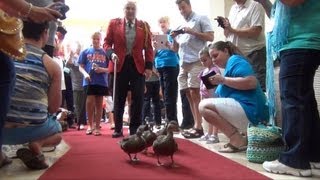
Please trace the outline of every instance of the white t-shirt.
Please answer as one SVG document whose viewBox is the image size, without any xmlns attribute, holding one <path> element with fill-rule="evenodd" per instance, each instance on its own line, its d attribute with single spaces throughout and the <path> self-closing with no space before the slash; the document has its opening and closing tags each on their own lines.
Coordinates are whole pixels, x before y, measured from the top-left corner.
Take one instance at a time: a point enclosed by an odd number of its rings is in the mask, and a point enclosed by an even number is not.
<svg viewBox="0 0 320 180">
<path fill-rule="evenodd" d="M 255 26 L 261 26 L 262 30 L 258 38 L 254 38 L 240 37 L 235 35 L 231 33 L 227 36 L 227 41 L 229 41 L 236 45 L 244 54 L 245 55 L 247 55 L 256 50 L 258 50 L 264 47 L 265 45 L 264 26 L 265 16 L 265 12 L 261 4 L 252 0 L 247 0 L 244 4 L 240 6 L 236 3 L 231 7 L 228 19 L 229 19 L 232 28 L 235 29 L 249 28 Z"/>
</svg>

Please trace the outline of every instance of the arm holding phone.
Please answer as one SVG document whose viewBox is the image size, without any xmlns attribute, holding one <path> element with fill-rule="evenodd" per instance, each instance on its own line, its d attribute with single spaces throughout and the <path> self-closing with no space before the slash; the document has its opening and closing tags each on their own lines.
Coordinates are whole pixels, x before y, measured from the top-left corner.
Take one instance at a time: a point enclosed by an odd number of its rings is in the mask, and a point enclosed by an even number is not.
<svg viewBox="0 0 320 180">
<path fill-rule="evenodd" d="M 38 23 L 42 23 L 46 21 L 56 20 L 56 19 L 61 17 L 62 16 L 59 12 L 55 10 L 50 8 L 50 6 L 46 7 L 40 7 L 34 6 L 30 3 L 25 2 L 27 1 L 21 0 L 2 0 L 0 3 L 0 8 L 10 15 L 13 16 L 25 19 L 29 19 L 33 21 Z"/>
</svg>

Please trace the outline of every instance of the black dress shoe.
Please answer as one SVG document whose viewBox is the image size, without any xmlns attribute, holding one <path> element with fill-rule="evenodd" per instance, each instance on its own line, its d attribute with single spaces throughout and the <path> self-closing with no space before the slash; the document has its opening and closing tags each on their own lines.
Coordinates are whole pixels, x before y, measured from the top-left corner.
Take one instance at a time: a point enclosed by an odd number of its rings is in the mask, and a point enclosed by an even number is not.
<svg viewBox="0 0 320 180">
<path fill-rule="evenodd" d="M 123 133 L 121 132 L 115 132 L 112 134 L 112 138 L 114 138 L 123 137 Z"/>
</svg>

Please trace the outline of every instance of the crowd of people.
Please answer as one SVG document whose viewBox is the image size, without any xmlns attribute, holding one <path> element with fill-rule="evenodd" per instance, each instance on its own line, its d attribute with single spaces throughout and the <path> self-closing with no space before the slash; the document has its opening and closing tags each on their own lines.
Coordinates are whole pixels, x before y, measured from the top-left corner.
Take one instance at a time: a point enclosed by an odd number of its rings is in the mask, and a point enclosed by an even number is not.
<svg viewBox="0 0 320 180">
<path fill-rule="evenodd" d="M 164 16 L 157 19 L 161 32 L 153 34 L 148 22 L 138 19 L 136 2 L 127 1 L 123 7 L 124 16 L 110 20 L 104 40 L 100 32 L 94 32 L 91 37 L 93 46 L 84 49 L 79 42 L 64 47 L 63 40 L 68 31 L 56 19 L 63 20 L 69 8 L 63 0 L 49 0 L 45 1 L 29 0 L 5 0 L 0 2 L 2 22 L 8 15 L 22 19 L 25 55 L 21 60 L 1 49 L 0 56 L 0 92 L 3 99 L 0 108 L 0 149 L 3 144 L 28 144 L 28 148 L 22 148 L 17 151 L 17 156 L 29 169 L 44 169 L 48 167 L 42 151 L 42 147 L 53 147 L 61 142 L 61 127 L 56 115 L 64 106 L 69 111 L 74 112 L 79 130 L 86 129 L 86 134 L 100 136 L 101 121 L 104 109 L 108 109 L 108 115 L 113 131 L 112 138 L 123 137 L 123 122 L 126 102 L 129 108 L 129 134 L 134 135 L 141 124 L 153 122 L 157 128 L 161 128 L 161 101 L 165 108 L 165 121 L 178 121 L 177 99 L 180 91 L 182 106 L 181 134 L 187 139 L 196 138 L 209 144 L 220 142 L 218 131 L 222 132 L 230 141 L 218 150 L 222 153 L 234 153 L 246 150 L 248 144 L 246 134 L 248 124 L 255 125 L 269 121 L 270 116 L 266 95 L 266 58 L 268 53 L 276 53 L 280 60 L 280 85 L 283 137 L 287 147 L 278 160 L 263 163 L 263 167 L 267 172 L 287 174 L 298 176 L 312 176 L 312 170 L 320 170 L 320 146 L 317 141 L 320 137 L 320 123 L 313 85 L 313 79 L 320 62 L 320 36 L 319 27 L 320 17 L 317 13 L 320 3 L 315 0 L 278 0 L 273 4 L 268 0 L 235 0 L 228 17 L 219 17 L 226 40 L 214 42 L 214 31 L 208 16 L 198 14 L 193 11 L 190 0 L 176 0 L 176 5 L 184 20 L 177 29 L 170 29 L 170 17 Z M 272 45 L 273 52 L 267 52 L 264 22 L 265 13 L 274 18 L 275 24 L 269 41 Z M 10 159 L 2 152 L 0 158 L 0 168 L 11 163 Z M 156 36 L 166 38 L 164 43 L 157 40 Z"/>
</svg>

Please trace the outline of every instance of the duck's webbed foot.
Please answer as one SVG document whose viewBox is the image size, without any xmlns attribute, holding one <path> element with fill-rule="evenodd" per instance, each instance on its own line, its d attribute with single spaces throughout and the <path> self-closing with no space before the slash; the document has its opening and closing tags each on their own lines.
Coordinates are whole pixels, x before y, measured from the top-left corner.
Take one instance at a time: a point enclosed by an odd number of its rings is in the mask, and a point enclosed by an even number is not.
<svg viewBox="0 0 320 180">
<path fill-rule="evenodd" d="M 174 162 L 173 157 L 173 155 L 171 155 L 171 166 L 170 164 L 171 168 L 177 168 L 179 166 Z"/>
<path fill-rule="evenodd" d="M 140 160 L 137 158 L 137 154 L 135 154 L 135 156 L 131 159 L 133 163 L 134 162 L 138 162 Z"/>
<path fill-rule="evenodd" d="M 160 162 L 160 158 L 158 154 L 157 157 L 157 166 L 163 166 L 164 164 Z"/>
</svg>

